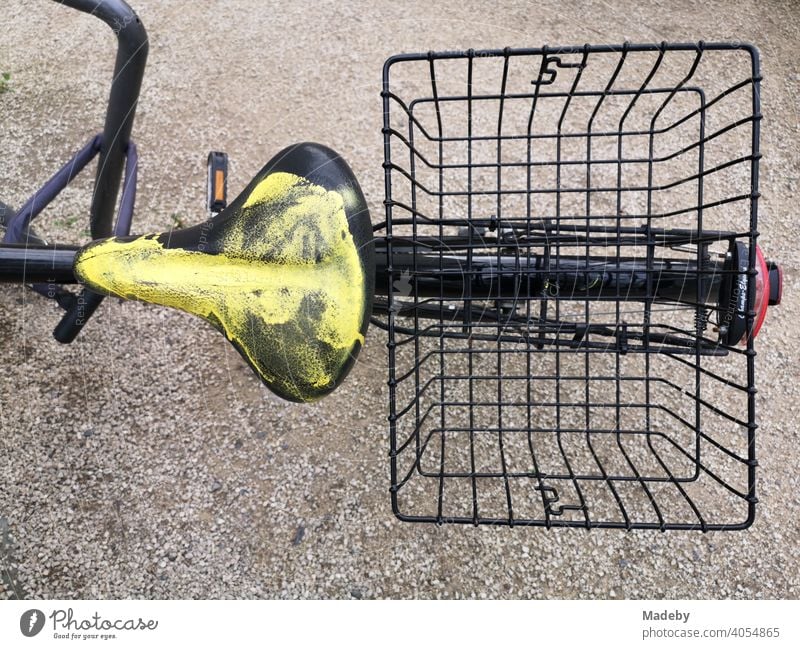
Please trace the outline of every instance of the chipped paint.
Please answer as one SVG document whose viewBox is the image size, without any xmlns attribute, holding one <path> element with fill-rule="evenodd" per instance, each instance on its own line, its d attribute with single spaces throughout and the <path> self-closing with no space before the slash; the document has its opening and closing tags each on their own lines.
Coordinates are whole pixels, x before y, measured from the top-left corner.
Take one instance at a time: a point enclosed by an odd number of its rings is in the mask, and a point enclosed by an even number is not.
<svg viewBox="0 0 800 649">
<path fill-rule="evenodd" d="M 280 395 L 295 401 L 314 401 L 334 388 L 350 357 L 364 341 L 360 328 L 364 317 L 365 279 L 358 252 L 349 228 L 342 197 L 291 173 L 271 173 L 256 185 L 235 216 L 212 223 L 219 248 L 211 253 L 168 247 L 167 235 L 148 235 L 129 240 L 110 239 L 90 244 L 79 253 L 74 266 L 77 277 L 92 289 L 109 294 L 173 307 L 202 317 L 224 333 L 239 350 L 264 382 Z"/>
</svg>

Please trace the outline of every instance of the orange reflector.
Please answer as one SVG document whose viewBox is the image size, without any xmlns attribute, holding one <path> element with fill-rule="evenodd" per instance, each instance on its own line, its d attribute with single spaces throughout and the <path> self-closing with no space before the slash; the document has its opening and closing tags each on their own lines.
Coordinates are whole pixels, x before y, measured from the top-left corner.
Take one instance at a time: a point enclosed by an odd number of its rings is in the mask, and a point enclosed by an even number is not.
<svg viewBox="0 0 800 649">
<path fill-rule="evenodd" d="M 225 197 L 224 194 L 224 172 L 220 169 L 215 170 L 214 187 L 214 201 L 223 201 Z"/>
</svg>

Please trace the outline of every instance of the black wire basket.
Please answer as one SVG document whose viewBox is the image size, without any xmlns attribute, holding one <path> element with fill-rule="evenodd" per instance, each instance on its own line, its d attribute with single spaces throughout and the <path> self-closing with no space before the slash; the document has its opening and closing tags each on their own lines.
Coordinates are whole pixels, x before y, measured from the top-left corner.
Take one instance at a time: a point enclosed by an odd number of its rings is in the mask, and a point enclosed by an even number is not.
<svg viewBox="0 0 800 649">
<path fill-rule="evenodd" d="M 745 44 L 661 44 L 432 53 L 391 57 L 385 65 L 383 82 L 386 221 L 376 227 L 379 294 L 374 322 L 388 330 L 391 494 L 395 515 L 417 522 L 666 529 L 740 529 L 751 525 L 755 514 L 755 468 L 754 349 L 759 138 L 759 66 L 757 49 Z"/>
</svg>

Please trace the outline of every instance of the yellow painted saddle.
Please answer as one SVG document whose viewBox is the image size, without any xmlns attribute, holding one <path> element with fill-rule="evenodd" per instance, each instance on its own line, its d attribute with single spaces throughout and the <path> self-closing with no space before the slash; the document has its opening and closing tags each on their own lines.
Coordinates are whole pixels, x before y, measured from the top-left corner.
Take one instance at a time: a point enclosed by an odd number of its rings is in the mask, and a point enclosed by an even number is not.
<svg viewBox="0 0 800 649">
<path fill-rule="evenodd" d="M 178 308 L 206 319 L 230 340 L 266 385 L 280 396 L 298 402 L 313 401 L 331 392 L 345 377 L 361 348 L 371 312 L 374 284 L 374 255 L 371 224 L 366 202 L 351 170 L 338 154 L 321 145 L 306 143 L 287 148 L 272 159 L 228 207 L 210 220 L 189 229 L 139 236 L 107 239 L 91 243 L 79 252 L 74 263 L 77 278 L 96 292 Z"/>
</svg>

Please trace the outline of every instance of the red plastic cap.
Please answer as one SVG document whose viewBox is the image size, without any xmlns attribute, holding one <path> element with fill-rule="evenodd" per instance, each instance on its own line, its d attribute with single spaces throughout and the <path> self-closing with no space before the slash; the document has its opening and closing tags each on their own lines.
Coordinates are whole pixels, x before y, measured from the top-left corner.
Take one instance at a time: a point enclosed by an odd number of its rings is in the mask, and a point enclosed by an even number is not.
<svg viewBox="0 0 800 649">
<path fill-rule="evenodd" d="M 755 311 L 755 323 L 752 333 L 753 339 L 757 335 L 764 321 L 769 303 L 770 291 L 770 275 L 765 258 L 759 246 L 756 245 L 756 292 L 754 309 Z"/>
</svg>

